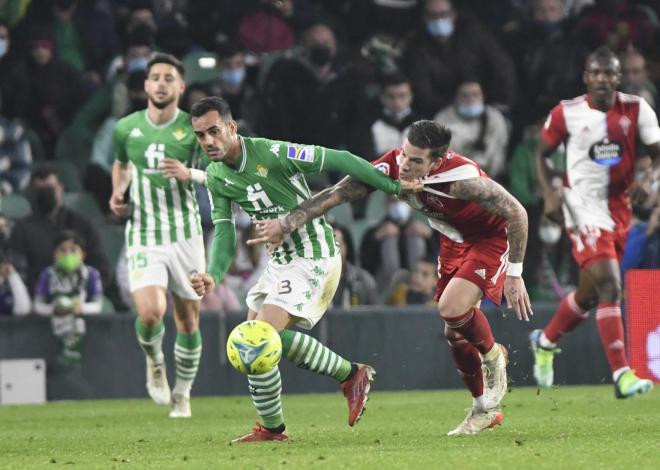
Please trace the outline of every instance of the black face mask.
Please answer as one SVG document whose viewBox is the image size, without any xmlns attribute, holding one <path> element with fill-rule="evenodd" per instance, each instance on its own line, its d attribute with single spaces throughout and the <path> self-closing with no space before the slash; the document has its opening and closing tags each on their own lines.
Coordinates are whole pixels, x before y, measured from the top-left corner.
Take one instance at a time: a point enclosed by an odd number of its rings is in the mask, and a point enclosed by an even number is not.
<svg viewBox="0 0 660 470">
<path fill-rule="evenodd" d="M 35 189 L 32 191 L 32 205 L 35 212 L 42 214 L 51 214 L 57 205 L 55 188 L 51 186 L 47 186 Z"/>
<path fill-rule="evenodd" d="M 322 45 L 313 45 L 309 50 L 309 59 L 313 66 L 321 67 L 327 65 L 332 59 L 332 53 L 329 47 Z"/>
</svg>

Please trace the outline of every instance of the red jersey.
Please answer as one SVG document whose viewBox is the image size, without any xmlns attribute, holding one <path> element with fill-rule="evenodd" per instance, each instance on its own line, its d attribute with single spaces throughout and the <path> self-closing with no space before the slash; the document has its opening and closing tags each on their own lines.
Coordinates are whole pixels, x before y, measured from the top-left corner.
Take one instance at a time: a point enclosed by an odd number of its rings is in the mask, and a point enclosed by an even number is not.
<svg viewBox="0 0 660 470">
<path fill-rule="evenodd" d="M 449 149 L 446 156 L 442 158 L 441 164 L 427 175 L 424 179 L 424 190 L 419 193 L 405 195 L 400 198 L 406 202 L 414 209 L 427 217 L 431 226 L 453 242 L 471 244 L 484 239 L 495 237 L 506 237 L 506 220 L 485 210 L 474 202 L 453 198 L 449 193 L 452 182 L 478 177 L 488 178 L 485 172 L 481 170 L 477 163 Z M 372 163 L 392 179 L 399 179 L 399 157 L 402 148 L 397 148 L 390 151 Z"/>
</svg>

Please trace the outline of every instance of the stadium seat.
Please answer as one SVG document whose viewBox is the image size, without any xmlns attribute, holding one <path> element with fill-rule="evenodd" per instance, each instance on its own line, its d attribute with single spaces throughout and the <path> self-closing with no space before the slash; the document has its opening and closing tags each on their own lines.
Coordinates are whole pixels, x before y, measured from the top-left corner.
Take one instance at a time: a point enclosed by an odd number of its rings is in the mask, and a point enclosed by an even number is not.
<svg viewBox="0 0 660 470">
<path fill-rule="evenodd" d="M 23 196 L 17 193 L 13 193 L 6 196 L 0 197 L 0 209 L 5 216 L 11 219 L 17 219 L 25 217 L 31 214 L 31 207 L 29 201 Z"/>
<path fill-rule="evenodd" d="M 184 66 L 186 73 L 186 82 L 189 86 L 194 83 L 205 83 L 217 79 L 219 70 L 218 65 L 218 58 L 216 54 L 204 51 L 197 51 L 187 54 L 182 60 L 182 65 Z M 199 59 L 211 59 L 209 62 L 215 61 L 212 67 L 207 66 Z"/>
<path fill-rule="evenodd" d="M 352 206 L 349 204 L 342 204 L 335 207 L 330 210 L 327 215 L 328 221 L 332 224 L 336 224 L 348 227 L 353 224 L 354 219 L 353 214 Z"/>
<path fill-rule="evenodd" d="M 365 220 L 370 224 L 377 224 L 384 218 L 387 210 L 387 203 L 388 197 L 383 191 L 373 191 L 368 197 L 365 215 Z"/>
<path fill-rule="evenodd" d="M 111 314 L 116 313 L 115 307 L 114 306 L 112 302 L 105 296 L 103 296 L 102 307 L 101 313 L 104 314 Z"/>
<path fill-rule="evenodd" d="M 58 176 L 65 188 L 65 191 L 82 191 L 83 187 L 81 177 L 81 169 L 73 162 L 65 160 L 55 160 L 55 164 Z"/>
<path fill-rule="evenodd" d="M 99 221 L 103 218 L 103 214 L 99 207 L 97 202 L 91 194 L 87 192 L 68 192 L 64 194 L 64 205 L 84 216 L 89 220 L 93 222 L 95 221 Z"/>
</svg>

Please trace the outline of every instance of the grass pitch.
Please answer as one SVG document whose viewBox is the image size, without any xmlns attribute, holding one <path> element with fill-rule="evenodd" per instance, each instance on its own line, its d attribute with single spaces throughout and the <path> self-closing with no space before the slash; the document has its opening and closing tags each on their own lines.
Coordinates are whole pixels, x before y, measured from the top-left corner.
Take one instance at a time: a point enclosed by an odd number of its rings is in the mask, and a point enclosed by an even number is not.
<svg viewBox="0 0 660 470">
<path fill-rule="evenodd" d="M 540 391 L 530 388 L 513 389 L 506 399 L 504 425 L 476 436 L 447 438 L 446 433 L 462 420 L 470 401 L 466 391 L 405 392 L 401 393 L 373 392 L 364 419 L 354 428 L 348 428 L 345 399 L 339 394 L 327 394 L 284 396 L 284 406 L 291 443 L 271 443 L 228 446 L 230 440 L 249 431 L 256 418 L 249 397 L 193 398 L 193 419 L 173 420 L 167 417 L 168 409 L 144 400 L 124 400 L 51 403 L 43 406 L 0 407 L 0 468 L 113 468 L 234 469 L 361 468 L 370 469 L 565 468 L 660 468 L 660 391 L 626 401 L 615 400 L 610 386 L 566 387 Z"/>
</svg>

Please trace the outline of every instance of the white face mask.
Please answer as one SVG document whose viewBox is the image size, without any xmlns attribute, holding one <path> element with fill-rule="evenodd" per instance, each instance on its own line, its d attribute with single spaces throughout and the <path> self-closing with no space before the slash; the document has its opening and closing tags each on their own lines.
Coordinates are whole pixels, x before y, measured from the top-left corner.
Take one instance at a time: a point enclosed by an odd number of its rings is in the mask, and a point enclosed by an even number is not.
<svg viewBox="0 0 660 470">
<path fill-rule="evenodd" d="M 560 239 L 562 234 L 562 230 L 560 226 L 552 222 L 543 221 L 540 225 L 538 234 L 540 239 L 544 244 L 549 245 L 555 245 Z"/>
</svg>

